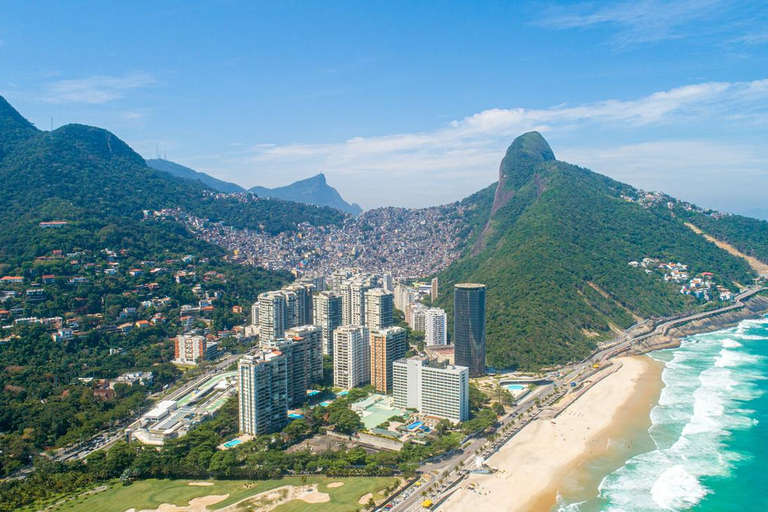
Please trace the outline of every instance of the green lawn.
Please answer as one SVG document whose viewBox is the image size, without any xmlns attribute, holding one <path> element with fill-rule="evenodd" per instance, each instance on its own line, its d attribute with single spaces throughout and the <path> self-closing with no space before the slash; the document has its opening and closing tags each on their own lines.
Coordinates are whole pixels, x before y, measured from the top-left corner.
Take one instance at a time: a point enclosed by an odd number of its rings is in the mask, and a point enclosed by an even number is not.
<svg viewBox="0 0 768 512">
<path fill-rule="evenodd" d="M 189 486 L 190 480 L 141 480 L 127 487 L 116 483 L 107 490 L 94 495 L 73 500 L 51 509 L 57 512 L 121 512 L 131 508 L 140 509 L 153 509 L 164 503 L 179 505 L 187 505 L 191 499 L 202 496 L 228 494 L 229 498 L 209 507 L 213 510 L 219 509 L 265 491 L 286 485 L 303 485 L 299 477 L 290 477 L 279 480 L 257 481 L 235 480 L 218 480 L 211 486 Z M 364 495 L 371 492 L 379 499 L 378 491 L 396 482 L 397 478 L 378 478 L 374 477 L 342 478 L 313 477 L 306 480 L 307 485 L 318 484 L 319 491 L 328 493 L 331 498 L 329 503 L 310 504 L 299 500 L 290 501 L 277 508 L 275 512 L 288 512 L 308 510 L 316 510 L 326 512 L 344 512 L 357 510 L 362 507 L 357 501 Z M 329 489 L 326 484 L 337 481 L 345 482 L 343 486 Z"/>
</svg>

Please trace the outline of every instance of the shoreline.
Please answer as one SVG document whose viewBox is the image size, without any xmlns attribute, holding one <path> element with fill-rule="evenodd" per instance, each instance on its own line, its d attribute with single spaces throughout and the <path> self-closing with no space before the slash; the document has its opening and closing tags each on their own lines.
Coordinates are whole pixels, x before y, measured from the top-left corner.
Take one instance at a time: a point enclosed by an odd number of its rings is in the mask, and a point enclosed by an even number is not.
<svg viewBox="0 0 768 512">
<path fill-rule="evenodd" d="M 634 356 L 616 360 L 622 366 L 595 383 L 555 418 L 540 418 L 528 425 L 503 447 L 485 462 L 497 472 L 487 475 L 471 474 L 440 509 L 460 511 L 479 506 L 481 509 L 514 511 L 549 510 L 555 505 L 561 481 L 588 461 L 604 454 L 609 447 L 610 433 L 621 424 L 628 406 L 637 405 L 638 390 L 650 389 L 649 400 L 642 406 L 650 411 L 652 395 L 657 399 L 661 389 L 661 366 L 646 356 Z M 468 487 L 474 483 L 474 491 Z M 627 418 L 636 416 L 628 413 Z"/>
<path fill-rule="evenodd" d="M 652 442 L 647 430 L 651 426 L 650 411 L 657 403 L 664 385 L 661 376 L 665 365 L 645 355 L 653 351 L 679 347 L 683 338 L 733 327 L 745 320 L 768 315 L 768 297 L 756 296 L 745 302 L 744 308 L 672 328 L 665 336 L 658 335 L 647 340 L 626 356 L 613 360 L 622 367 L 601 378 L 602 371 L 594 377 L 600 378 L 558 414 L 554 422 L 547 414 L 531 423 L 486 461 L 489 466 L 500 470 L 490 475 L 471 474 L 443 504 L 441 510 L 464 510 L 476 506 L 498 510 L 551 511 L 557 503 L 562 488 L 569 501 L 592 499 L 599 495 L 598 486 L 604 475 L 620 467 L 640 450 L 634 443 Z M 590 465 L 603 465 L 598 472 Z M 474 483 L 474 491 L 467 487 Z"/>
<path fill-rule="evenodd" d="M 700 320 L 696 320 L 673 328 L 665 335 L 656 335 L 644 341 L 632 350 L 632 354 L 646 354 L 653 351 L 679 347 L 682 339 L 689 336 L 708 333 L 730 328 L 738 325 L 741 321 L 756 318 L 768 314 L 768 296 L 757 295 L 745 300 L 743 308 L 727 312 Z"/>
</svg>

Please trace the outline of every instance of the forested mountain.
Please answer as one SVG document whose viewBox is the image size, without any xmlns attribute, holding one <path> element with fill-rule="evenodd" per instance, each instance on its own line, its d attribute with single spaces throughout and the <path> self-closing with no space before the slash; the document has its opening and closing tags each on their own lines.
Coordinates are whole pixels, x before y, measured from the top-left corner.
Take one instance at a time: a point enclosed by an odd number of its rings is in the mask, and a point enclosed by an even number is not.
<svg viewBox="0 0 768 512">
<path fill-rule="evenodd" d="M 342 222 L 347 215 L 333 209 L 247 195 L 221 195 L 198 181 L 182 179 L 147 167 L 143 159 L 111 132 L 90 126 L 68 125 L 50 132 L 39 131 L 0 97 L 0 276 L 18 276 L 22 283 L 3 282 L 0 291 L 0 321 L 4 328 L 0 338 L 0 477 L 30 462 L 32 454 L 86 437 L 144 407 L 147 394 L 178 378 L 179 372 L 169 362 L 174 354 L 170 338 L 182 331 L 180 309 L 185 305 L 199 305 L 199 300 L 214 299 L 215 306 L 200 328 L 221 333 L 245 321 L 245 313 L 260 292 L 287 284 L 291 275 L 228 262 L 223 249 L 194 237 L 182 224 L 153 215 L 152 210 L 171 208 L 238 227 L 274 233 L 293 229 L 300 221 L 320 225 Z M 109 379 L 128 371 L 154 371 L 160 378 L 152 389 L 139 386 L 103 399 L 95 395 L 94 384 L 83 383 L 79 378 Z M 57 329 L 73 328 L 71 339 L 54 340 Z M 118 326 L 127 322 L 128 327 L 118 333 Z M 50 228 L 49 221 L 61 221 Z"/>
<path fill-rule="evenodd" d="M 190 168 L 168 160 L 157 158 L 159 159 L 150 159 L 146 160 L 147 165 L 152 168 L 161 171 L 166 172 L 178 177 L 199 181 L 211 188 L 217 191 L 225 193 L 239 193 L 247 191 L 244 188 L 234 183 L 227 182 L 213 177 L 205 173 L 194 170 Z"/>
<path fill-rule="evenodd" d="M 0 98 L 0 228 L 0 258 L 22 256 L 20 244 L 33 245 L 36 238 L 21 235 L 36 227 L 37 222 L 50 220 L 83 221 L 89 219 L 102 226 L 114 223 L 120 225 L 142 219 L 144 210 L 179 208 L 191 214 L 239 227 L 274 233 L 293 229 L 298 223 L 307 222 L 317 225 L 339 224 L 345 216 L 337 210 L 272 199 L 217 194 L 201 182 L 173 177 L 167 173 L 149 168 L 141 157 L 115 135 L 103 129 L 80 125 L 67 125 L 50 132 L 38 131 L 4 100 Z"/>
<path fill-rule="evenodd" d="M 331 207 L 356 216 L 362 212 L 362 208 L 355 203 L 347 203 L 341 196 L 336 189 L 328 185 L 324 174 L 319 174 L 309 178 L 297 181 L 289 185 L 272 189 L 258 186 L 248 189 L 253 193 L 263 197 L 270 197 L 314 205 Z"/>
<path fill-rule="evenodd" d="M 663 315 L 693 307 L 695 299 L 679 293 L 680 288 L 664 281 L 661 275 L 629 266 L 629 262 L 650 258 L 687 264 L 692 275 L 712 271 L 718 284 L 735 289 L 735 283 L 749 284 L 755 275 L 744 259 L 728 254 L 690 229 L 665 206 L 647 206 L 631 199 L 638 192 L 632 187 L 580 167 L 556 160 L 551 148 L 540 134 L 533 132 L 517 138 L 509 148 L 500 166 L 498 183 L 464 200 L 474 207 L 468 221 L 465 254 L 440 276 L 442 289 L 459 282 L 478 282 L 487 284 L 487 308 L 488 364 L 503 367 L 516 366 L 529 369 L 561 363 L 587 355 L 599 341 L 611 337 L 612 330 L 625 329 L 641 318 Z M 452 294 L 442 294 L 441 305 L 452 310 Z M 741 230 L 734 226 L 727 231 L 739 239 Z M 763 238 L 754 241 L 755 251 L 760 249 Z"/>
</svg>

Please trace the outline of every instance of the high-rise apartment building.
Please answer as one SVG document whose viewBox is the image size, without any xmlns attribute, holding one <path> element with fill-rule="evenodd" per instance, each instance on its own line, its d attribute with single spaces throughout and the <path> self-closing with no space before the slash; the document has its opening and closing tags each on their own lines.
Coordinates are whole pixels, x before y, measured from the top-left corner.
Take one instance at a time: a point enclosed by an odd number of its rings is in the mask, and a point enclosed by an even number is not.
<svg viewBox="0 0 768 512">
<path fill-rule="evenodd" d="M 307 358 L 305 369 L 307 376 L 308 384 L 321 382 L 323 378 L 323 331 L 322 327 L 315 325 L 305 325 L 286 330 L 285 337 L 296 342 L 300 341 L 306 344 Z"/>
<path fill-rule="evenodd" d="M 269 342 L 277 338 L 282 337 L 286 328 L 286 316 L 287 312 L 285 295 L 280 291 L 271 291 L 260 294 L 258 298 L 259 312 L 259 332 L 260 344 Z"/>
<path fill-rule="evenodd" d="M 431 300 L 433 303 L 437 300 L 438 296 L 438 282 L 439 282 L 437 277 L 436 277 L 431 280 L 431 285 L 430 292 Z"/>
<path fill-rule="evenodd" d="M 407 323 L 412 330 L 422 332 L 426 332 L 426 314 L 429 308 L 420 303 L 412 303 L 407 307 L 406 312 Z"/>
<path fill-rule="evenodd" d="M 334 292 L 328 291 L 324 291 L 317 294 L 313 297 L 313 312 L 314 324 L 322 327 L 323 354 L 328 355 L 333 355 L 333 331 L 342 324 L 342 299 L 340 295 Z"/>
<path fill-rule="evenodd" d="M 264 351 L 259 354 L 246 356 L 240 359 L 238 366 L 240 388 L 239 395 L 239 429 L 242 434 L 258 435 L 278 431 L 286 425 L 287 421 L 288 399 L 288 372 L 286 356 L 278 351 Z"/>
<path fill-rule="evenodd" d="M 465 421 L 469 418 L 469 372 L 466 367 L 456 366 L 445 363 L 431 362 L 418 358 L 396 360 L 393 365 L 393 395 L 395 407 L 416 409 L 421 413 L 428 416 L 447 419 L 455 423 Z"/>
<path fill-rule="evenodd" d="M 447 316 L 444 310 L 439 308 L 430 308 L 424 313 L 425 333 L 425 342 L 427 346 L 442 345 L 447 345 Z"/>
<path fill-rule="evenodd" d="M 387 328 L 393 324 L 393 312 L 394 306 L 393 302 L 394 296 L 390 293 L 381 288 L 374 288 L 365 292 L 364 298 L 365 300 L 365 325 L 372 330 L 378 330 Z"/>
<path fill-rule="evenodd" d="M 346 389 L 367 385 L 370 381 L 370 359 L 371 353 L 370 349 L 369 330 L 364 326 L 358 325 L 341 326 L 334 330 L 334 346 L 333 350 L 334 360 L 334 385 Z"/>
<path fill-rule="evenodd" d="M 382 276 L 382 286 L 386 292 L 394 292 L 394 282 L 393 277 L 391 273 L 383 273 Z"/>
<path fill-rule="evenodd" d="M 407 348 L 406 333 L 403 328 L 395 326 L 384 329 L 370 331 L 370 337 L 371 383 L 378 392 L 387 393 L 392 390 L 392 370 L 394 361 L 398 360 L 406 356 Z"/>
<path fill-rule="evenodd" d="M 259 303 L 257 300 L 251 307 L 251 325 L 258 327 L 259 323 Z"/>
<path fill-rule="evenodd" d="M 342 298 L 342 325 L 366 325 L 365 315 L 366 311 L 365 306 L 365 293 L 371 289 L 376 288 L 376 280 L 375 276 L 367 274 L 358 274 L 341 283 L 338 288 L 338 292 Z"/>
<path fill-rule="evenodd" d="M 281 290 L 286 297 L 287 318 L 285 326 L 290 327 L 313 324 L 312 301 L 312 294 L 314 290 L 314 284 L 297 282 Z"/>
<path fill-rule="evenodd" d="M 454 347 L 454 360 L 456 365 L 468 367 L 471 378 L 485 375 L 486 369 L 486 285 L 469 283 L 455 285 L 454 296 L 454 330 L 453 335 Z"/>
</svg>

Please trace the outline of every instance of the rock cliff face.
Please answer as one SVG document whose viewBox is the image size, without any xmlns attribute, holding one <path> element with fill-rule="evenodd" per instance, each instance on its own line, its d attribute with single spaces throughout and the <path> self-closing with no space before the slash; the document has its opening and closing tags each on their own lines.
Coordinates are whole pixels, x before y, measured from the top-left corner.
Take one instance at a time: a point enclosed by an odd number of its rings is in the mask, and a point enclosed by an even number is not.
<svg viewBox="0 0 768 512">
<path fill-rule="evenodd" d="M 355 203 L 347 203 L 341 196 L 336 189 L 328 185 L 325 177 L 322 173 L 309 178 L 295 182 L 289 185 L 275 188 L 253 187 L 249 191 L 263 197 L 272 197 L 285 200 L 320 206 L 327 206 L 357 216 L 362 212 L 362 208 Z"/>
<path fill-rule="evenodd" d="M 474 231 L 467 236 L 469 249 L 440 276 L 441 283 L 476 282 L 487 284 L 488 316 L 487 320 L 488 362 L 491 366 L 533 369 L 563 363 L 588 354 L 599 341 L 605 340 L 643 318 L 682 312 L 695 306 L 695 299 L 679 294 L 679 287 L 664 281 L 660 273 L 648 274 L 627 264 L 645 257 L 686 263 L 693 274 L 708 271 L 716 272 L 718 283 L 735 288 L 734 282 L 751 282 L 755 275 L 745 261 L 720 249 L 686 226 L 666 208 L 650 208 L 627 198 L 638 197 L 637 189 L 577 166 L 556 160 L 553 151 L 541 135 L 532 131 L 513 141 L 500 164 L 498 184 L 467 199 L 481 215 L 470 220 Z M 449 310 L 452 306 L 449 293 L 438 301 Z"/>
</svg>

